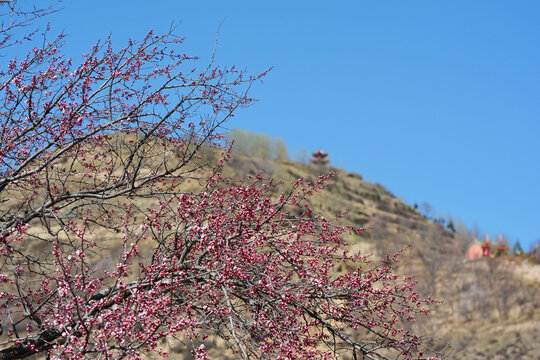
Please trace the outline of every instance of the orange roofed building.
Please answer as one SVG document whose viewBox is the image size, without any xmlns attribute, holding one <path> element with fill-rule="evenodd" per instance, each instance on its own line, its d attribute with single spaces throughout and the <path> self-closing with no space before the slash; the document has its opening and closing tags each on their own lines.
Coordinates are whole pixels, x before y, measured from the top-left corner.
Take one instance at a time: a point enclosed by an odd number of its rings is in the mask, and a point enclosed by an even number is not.
<svg viewBox="0 0 540 360">
<path fill-rule="evenodd" d="M 466 257 L 470 260 L 483 257 L 492 256 L 490 257 L 506 254 L 508 250 L 508 246 L 504 245 L 503 240 L 501 235 L 499 235 L 499 243 L 497 244 L 491 243 L 487 234 L 485 242 L 480 245 L 476 243 L 471 246 L 467 252 Z"/>
</svg>

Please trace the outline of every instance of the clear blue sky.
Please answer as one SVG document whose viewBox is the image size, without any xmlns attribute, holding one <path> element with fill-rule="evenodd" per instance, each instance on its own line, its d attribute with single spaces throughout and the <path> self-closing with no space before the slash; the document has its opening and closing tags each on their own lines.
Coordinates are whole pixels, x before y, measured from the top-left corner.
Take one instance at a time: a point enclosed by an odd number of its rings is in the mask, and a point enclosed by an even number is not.
<svg viewBox="0 0 540 360">
<path fill-rule="evenodd" d="M 172 0 L 150 1 L 86 1 L 64 0 L 64 10 L 51 18 L 53 27 L 71 34 L 66 44 L 72 57 L 88 49 L 95 39 L 112 33 L 114 43 L 120 47 L 128 37 L 139 38 L 149 30 L 165 31 L 173 21 L 180 22 L 178 34 L 188 37 L 183 50 L 207 59 L 212 51 L 218 25 L 222 23 L 217 60 L 222 65 L 237 65 L 254 73 L 275 67 L 262 85 L 255 86 L 251 94 L 261 101 L 236 116 L 227 126 L 269 134 L 286 140 L 291 154 L 304 146 L 310 151 L 322 147 L 329 152 L 333 164 L 363 175 L 365 179 L 385 185 L 390 191 L 410 203 L 428 201 L 440 214 L 460 217 L 469 227 L 475 223 L 492 235 L 501 232 L 513 240 L 517 238 L 527 247 L 540 237 L 540 1 L 455 0 L 441 1 L 185 1 Z"/>
</svg>

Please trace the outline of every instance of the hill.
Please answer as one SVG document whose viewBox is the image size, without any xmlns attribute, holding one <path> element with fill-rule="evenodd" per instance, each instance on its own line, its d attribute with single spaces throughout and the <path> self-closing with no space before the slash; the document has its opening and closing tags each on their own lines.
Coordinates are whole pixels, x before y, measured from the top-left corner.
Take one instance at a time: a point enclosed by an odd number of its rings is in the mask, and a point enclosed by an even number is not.
<svg viewBox="0 0 540 360">
<path fill-rule="evenodd" d="M 234 152 L 232 158 L 226 163 L 224 171 L 227 178 L 240 182 L 249 175 L 262 172 L 264 176 L 284 180 L 279 191 L 287 191 L 291 181 L 301 178 L 314 182 L 320 175 L 337 172 L 325 190 L 318 192 L 310 200 L 312 207 L 330 220 L 338 213 L 344 213 L 339 221 L 366 229 L 358 235 L 349 235 L 350 250 L 361 250 L 364 255 L 371 255 L 375 260 L 387 254 L 393 254 L 404 248 L 397 270 L 401 275 L 414 275 L 418 282 L 417 289 L 422 297 L 433 297 L 443 302 L 435 307 L 430 317 L 416 322 L 417 332 L 433 338 L 432 346 L 440 350 L 447 347 L 453 359 L 539 359 L 540 347 L 540 266 L 526 263 L 520 258 L 507 256 L 482 258 L 471 261 L 466 260 L 465 254 L 470 245 L 470 239 L 455 233 L 423 216 L 419 211 L 397 198 L 381 185 L 364 181 L 361 175 L 330 167 L 294 162 L 288 160 L 251 157 L 239 152 Z M 88 261 L 96 272 L 114 271 L 122 245 L 116 233 L 96 229 L 92 236 L 100 239 L 100 252 L 88 253 Z M 38 226 L 31 235 L 37 240 L 27 242 L 32 253 L 50 253 L 50 244 L 38 240 L 48 232 Z M 233 355 L 225 350 L 219 341 L 215 343 L 210 338 L 206 346 L 212 359 L 233 359 Z M 190 349 L 171 338 L 171 358 L 191 359 Z M 179 191 L 188 192 L 202 191 L 196 175 L 181 183 Z M 133 203 L 135 207 L 146 208 L 154 205 L 143 198 Z M 202 154 L 204 160 L 215 160 L 215 152 L 205 149 Z M 142 240 L 139 245 L 142 252 L 149 251 L 153 245 Z M 14 200 L 6 198 L 3 205 L 9 208 Z M 206 171 L 198 168 L 195 172 Z"/>
<path fill-rule="evenodd" d="M 465 256 L 471 240 L 457 234 L 429 220 L 418 211 L 394 196 L 381 185 L 364 181 L 361 175 L 327 167 L 281 160 L 264 160 L 253 158 L 237 153 L 229 163 L 229 171 L 237 178 L 261 171 L 267 176 L 288 181 L 301 177 L 308 180 L 314 180 L 320 175 L 334 170 L 338 172 L 327 190 L 319 193 L 312 199 L 312 205 L 328 218 L 347 209 L 343 221 L 367 229 L 360 236 L 351 240 L 351 247 L 379 257 L 411 245 L 401 258 L 399 271 L 404 275 L 414 275 L 418 281 L 418 289 L 422 296 L 432 296 L 443 301 L 432 313 L 429 319 L 417 324 L 423 332 L 439 340 L 437 346 L 451 345 L 455 359 L 540 359 L 540 265 L 529 264 L 522 258 L 507 255 L 493 258 L 487 257 L 468 261 Z"/>
</svg>

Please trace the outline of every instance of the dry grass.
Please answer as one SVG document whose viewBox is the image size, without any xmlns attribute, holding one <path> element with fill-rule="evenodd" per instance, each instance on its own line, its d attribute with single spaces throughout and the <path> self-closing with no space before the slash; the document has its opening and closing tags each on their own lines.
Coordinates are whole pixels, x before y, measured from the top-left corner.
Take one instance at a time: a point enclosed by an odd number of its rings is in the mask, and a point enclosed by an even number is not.
<svg viewBox="0 0 540 360">
<path fill-rule="evenodd" d="M 328 218 L 333 218 L 336 213 L 348 211 L 342 220 L 347 224 L 367 228 L 361 235 L 349 235 L 350 250 L 381 256 L 388 252 L 393 252 L 409 244 L 415 245 L 403 257 L 398 271 L 406 275 L 413 274 L 418 278 L 421 295 L 442 298 L 445 302 L 433 312 L 431 320 L 417 323 L 420 330 L 453 343 L 459 355 L 455 358 L 483 359 L 502 358 L 519 354 L 524 359 L 534 359 L 533 353 L 540 349 L 540 303 L 540 265 L 524 264 L 520 261 L 500 259 L 484 259 L 471 263 L 464 262 L 467 240 L 427 220 L 419 213 L 393 196 L 381 186 L 363 181 L 361 176 L 340 170 L 327 189 L 316 194 L 311 200 L 313 207 Z M 248 158 L 239 153 L 224 168 L 226 176 L 238 182 L 250 174 L 262 172 L 267 176 L 283 180 L 280 190 L 285 192 L 291 189 L 290 182 L 300 177 L 313 181 L 320 175 L 335 169 L 286 161 L 271 162 Z M 103 229 L 93 229 L 91 235 L 98 243 L 99 247 L 88 259 L 96 271 L 110 270 L 116 264 L 122 243 L 117 234 Z M 177 187 L 178 192 L 201 192 L 205 171 L 199 170 Z M 165 346 L 171 349 L 171 359 L 190 359 L 189 351 L 179 340 L 167 339 Z M 235 358 L 220 342 L 210 339 L 206 343 L 212 358 L 220 359 Z M 49 251 L 50 244 L 41 240 L 30 238 L 25 245 L 30 252 L 41 253 Z M 139 247 L 143 257 L 149 255 L 155 246 L 150 240 L 142 240 Z M 157 204 L 138 198 L 132 204 L 142 210 Z M 45 227 L 37 226 L 32 229 L 34 235 L 45 236 Z M 3 207 L 17 209 L 16 199 L 3 202 Z M 205 155 L 208 160 L 215 159 L 218 155 L 210 149 Z"/>
</svg>

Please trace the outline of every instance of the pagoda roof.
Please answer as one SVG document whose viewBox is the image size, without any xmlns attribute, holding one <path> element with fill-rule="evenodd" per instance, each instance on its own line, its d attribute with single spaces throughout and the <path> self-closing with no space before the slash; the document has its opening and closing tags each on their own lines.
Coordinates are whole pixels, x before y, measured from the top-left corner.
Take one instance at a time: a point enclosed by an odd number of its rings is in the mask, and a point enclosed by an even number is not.
<svg viewBox="0 0 540 360">
<path fill-rule="evenodd" d="M 314 152 L 313 151 L 312 156 L 317 157 L 321 157 L 323 158 L 327 156 L 329 154 L 326 152 L 322 151 L 322 149 L 320 149 L 316 152 Z"/>
</svg>

